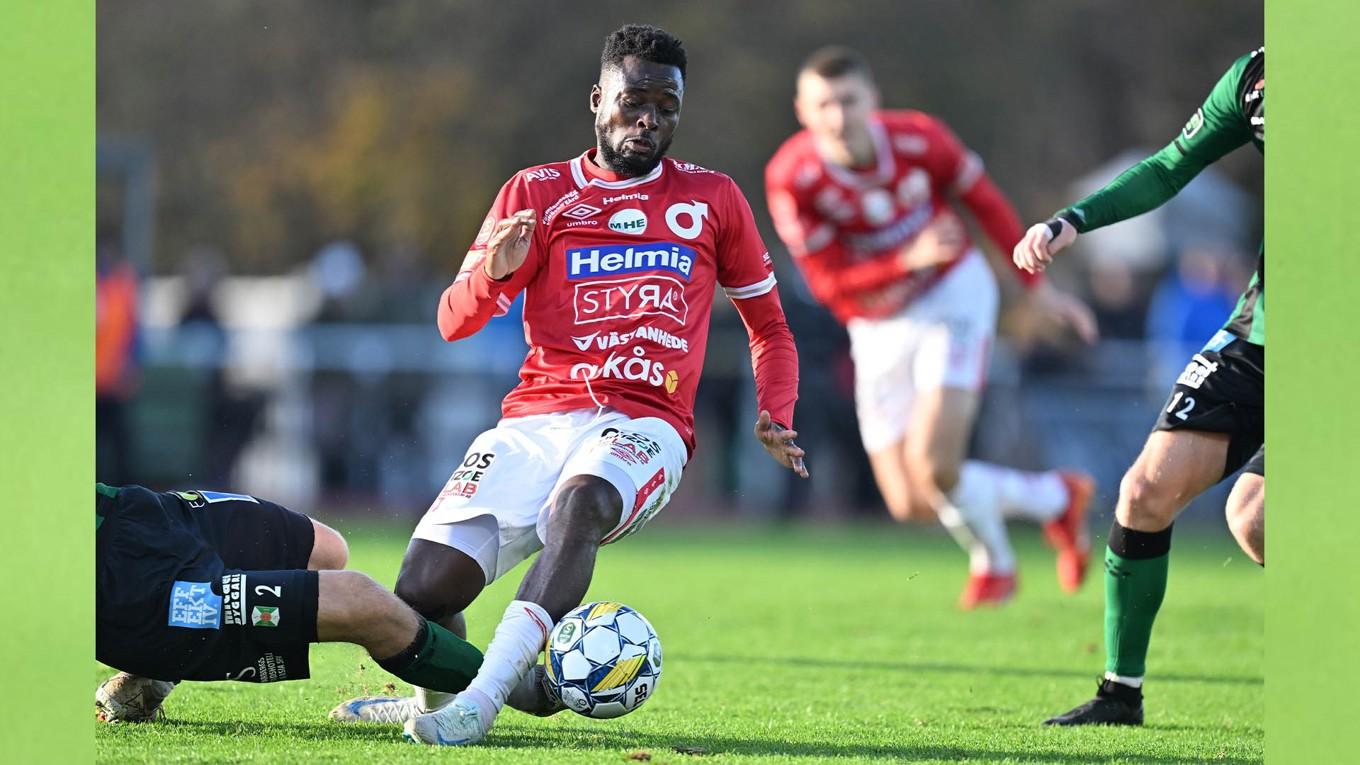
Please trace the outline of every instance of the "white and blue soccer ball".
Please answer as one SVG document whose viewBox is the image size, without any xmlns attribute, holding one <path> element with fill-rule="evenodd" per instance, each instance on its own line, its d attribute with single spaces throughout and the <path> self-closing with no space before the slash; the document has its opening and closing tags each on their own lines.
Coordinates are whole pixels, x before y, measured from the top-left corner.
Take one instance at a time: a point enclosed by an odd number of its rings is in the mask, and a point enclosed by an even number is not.
<svg viewBox="0 0 1360 765">
<path fill-rule="evenodd" d="M 661 644 L 651 624 L 636 610 L 618 602 L 604 601 L 585 604 L 568 613 L 551 631 L 544 657 L 546 681 L 551 691 L 569 708 L 582 715 L 595 718 L 615 718 L 635 710 L 655 693 L 662 669 Z"/>
</svg>

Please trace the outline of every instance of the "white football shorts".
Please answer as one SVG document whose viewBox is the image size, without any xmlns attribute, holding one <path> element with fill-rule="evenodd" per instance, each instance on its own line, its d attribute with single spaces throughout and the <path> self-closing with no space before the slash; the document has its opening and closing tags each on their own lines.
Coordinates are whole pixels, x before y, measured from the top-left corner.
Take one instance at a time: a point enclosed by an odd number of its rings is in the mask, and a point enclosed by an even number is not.
<svg viewBox="0 0 1360 765">
<path fill-rule="evenodd" d="M 980 391 L 985 382 L 997 317 L 999 297 L 995 277 L 980 251 L 970 250 L 943 279 L 892 317 L 881 319 L 853 319 L 847 324 L 856 379 L 855 386 L 856 408 L 863 445 L 870 454 L 891 446 L 905 437 L 917 392 L 946 387 Z"/>
<path fill-rule="evenodd" d="M 617 411 L 589 409 L 502 419 L 496 427 L 479 435 L 413 532 L 413 537 L 456 548 L 480 562 L 488 585 L 543 547 L 556 493 L 568 478 L 588 474 L 606 480 L 617 489 L 624 503 L 620 523 L 603 538 L 605 545 L 636 532 L 667 503 L 679 483 L 688 452 L 683 441 L 669 422 L 653 417 L 633 419 Z"/>
</svg>

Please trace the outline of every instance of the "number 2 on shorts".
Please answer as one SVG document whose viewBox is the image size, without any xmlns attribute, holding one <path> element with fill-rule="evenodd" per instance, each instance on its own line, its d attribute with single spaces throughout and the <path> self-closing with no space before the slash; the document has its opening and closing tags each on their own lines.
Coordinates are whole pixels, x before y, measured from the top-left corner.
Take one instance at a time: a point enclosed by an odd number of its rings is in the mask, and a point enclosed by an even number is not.
<svg viewBox="0 0 1360 765">
<path fill-rule="evenodd" d="M 1188 420 L 1188 415 L 1193 409 L 1195 405 L 1195 399 L 1192 397 L 1185 397 L 1185 407 L 1179 411 L 1174 412 L 1175 416 L 1184 421 Z M 1167 413 L 1172 413 L 1184 395 L 1184 391 L 1177 391 L 1166 410 Z"/>
</svg>

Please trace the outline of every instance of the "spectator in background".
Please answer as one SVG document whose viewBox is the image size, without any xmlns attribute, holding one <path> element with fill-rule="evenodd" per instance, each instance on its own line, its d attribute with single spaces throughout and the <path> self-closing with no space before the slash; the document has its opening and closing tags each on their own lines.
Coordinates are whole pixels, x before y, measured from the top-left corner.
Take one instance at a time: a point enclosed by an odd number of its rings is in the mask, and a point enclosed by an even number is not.
<svg viewBox="0 0 1360 765">
<path fill-rule="evenodd" d="M 1149 291 L 1152 279 L 1147 272 L 1135 269 L 1128 264 L 1108 258 L 1093 258 L 1089 265 L 1088 277 L 1090 304 L 1105 338 L 1117 340 L 1136 340 L 1144 337 Z"/>
<path fill-rule="evenodd" d="M 224 260 L 220 252 L 213 247 L 197 246 L 188 253 L 184 269 L 186 301 L 178 324 L 182 341 L 188 343 L 206 371 L 206 405 L 205 453 L 195 472 L 208 486 L 223 486 L 231 484 L 231 474 L 236 462 L 251 436 L 264 404 L 264 396 L 258 393 L 233 391 L 226 378 L 225 363 L 229 349 L 228 337 L 217 307 L 218 291 L 226 271 Z"/>
<path fill-rule="evenodd" d="M 1222 324 L 1222 317 L 1231 313 L 1249 278 L 1243 266 L 1244 256 L 1227 245 L 1197 244 L 1183 248 L 1176 263 L 1154 290 L 1147 315 L 1146 332 L 1155 352 L 1154 376 L 1159 389 L 1182 370 L 1186 359 L 1203 345 L 1203 338 L 1213 335 Z"/>
<path fill-rule="evenodd" d="M 130 481 L 130 453 L 132 446 L 127 420 L 129 405 L 137 390 L 139 380 L 138 277 L 135 268 L 126 260 L 118 244 L 104 239 L 96 247 L 96 340 L 95 344 L 96 432 L 96 469 L 98 478 L 112 484 L 122 484 Z"/>
<path fill-rule="evenodd" d="M 360 404 L 364 394 L 358 374 L 319 369 L 314 373 L 312 394 L 314 407 L 313 431 L 320 464 L 320 484 L 343 494 L 374 493 L 377 479 L 377 452 L 386 435 L 383 419 Z M 372 293 L 364 289 L 368 270 L 357 244 L 340 239 L 322 247 L 311 264 L 310 274 L 322 300 L 315 320 L 317 324 L 343 324 L 361 320 L 371 313 L 366 310 L 367 299 Z"/>
</svg>

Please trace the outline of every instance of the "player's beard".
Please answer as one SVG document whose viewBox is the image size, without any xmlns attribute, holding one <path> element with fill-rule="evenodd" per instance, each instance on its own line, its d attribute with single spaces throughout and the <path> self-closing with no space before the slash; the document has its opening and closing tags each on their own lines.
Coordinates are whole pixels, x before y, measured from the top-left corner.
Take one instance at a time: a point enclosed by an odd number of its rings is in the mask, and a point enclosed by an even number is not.
<svg viewBox="0 0 1360 765">
<path fill-rule="evenodd" d="M 597 143 L 600 158 L 606 167 L 622 176 L 631 178 L 643 176 L 651 172 L 661 161 L 671 145 L 671 139 L 667 138 L 663 143 L 658 144 L 654 152 L 646 157 L 636 154 L 621 152 L 608 142 L 605 127 L 597 126 Z"/>
</svg>

